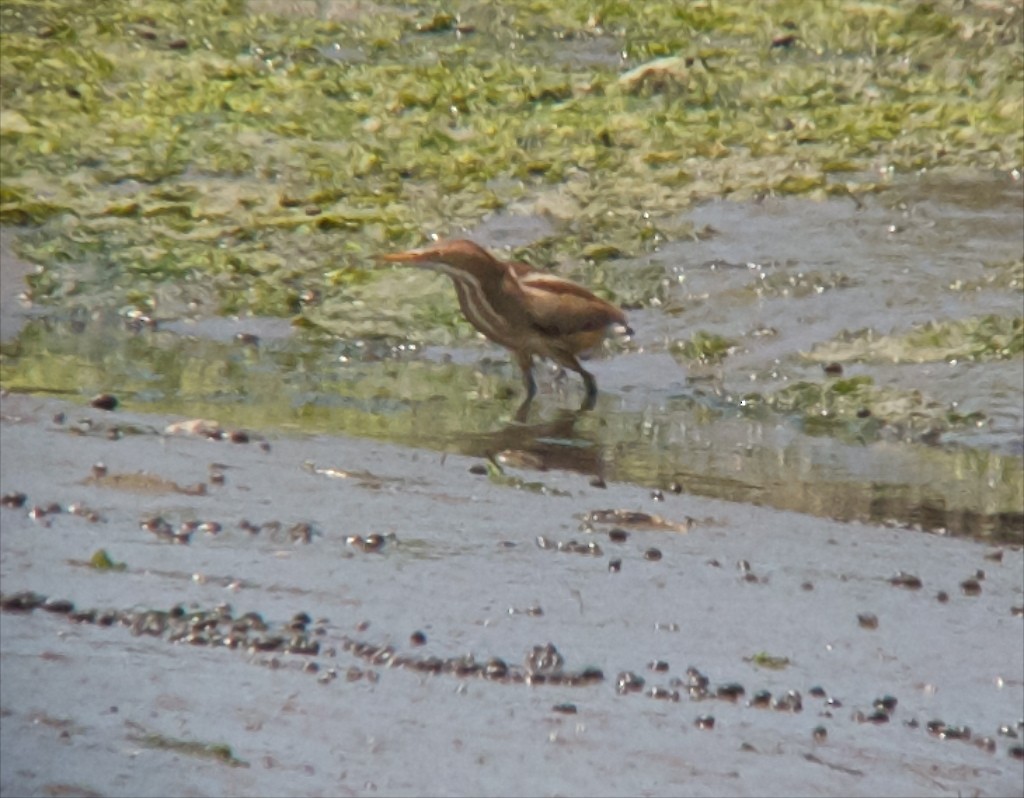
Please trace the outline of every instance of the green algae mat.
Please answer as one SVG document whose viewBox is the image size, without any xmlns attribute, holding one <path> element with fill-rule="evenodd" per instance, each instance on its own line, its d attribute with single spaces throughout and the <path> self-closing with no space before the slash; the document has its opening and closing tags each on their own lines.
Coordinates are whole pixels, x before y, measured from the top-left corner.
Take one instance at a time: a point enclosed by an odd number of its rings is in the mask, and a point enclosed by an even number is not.
<svg viewBox="0 0 1024 798">
<path fill-rule="evenodd" d="M 776 194 L 845 195 L 876 191 L 893 172 L 954 167 L 1006 170 L 1020 167 L 1024 148 L 1024 55 L 1020 4 L 805 2 L 594 3 L 540 1 L 489 4 L 381 3 L 354 6 L 308 2 L 5 2 L 0 10 L 1 223 L 35 227 L 19 244 L 24 256 L 46 267 L 31 280 L 34 301 L 169 313 L 189 311 L 290 316 L 343 335 L 390 334 L 441 340 L 470 332 L 430 279 L 408 288 L 407 276 L 366 270 L 370 254 L 472 226 L 496 210 L 524 208 L 553 220 L 554 228 L 522 251 L 545 265 L 565 256 L 581 259 L 581 277 L 602 261 L 645 254 L 664 242 L 695 235 L 678 215 L 698 199 Z M 597 287 L 611 298 L 641 307 L 657 298 L 657 280 L 600 280 Z"/>
</svg>

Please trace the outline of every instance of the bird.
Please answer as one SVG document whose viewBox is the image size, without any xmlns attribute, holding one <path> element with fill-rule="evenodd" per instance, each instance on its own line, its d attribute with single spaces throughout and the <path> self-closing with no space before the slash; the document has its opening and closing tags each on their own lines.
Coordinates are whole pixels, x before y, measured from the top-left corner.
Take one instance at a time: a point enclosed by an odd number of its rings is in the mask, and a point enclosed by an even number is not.
<svg viewBox="0 0 1024 798">
<path fill-rule="evenodd" d="M 598 391 L 595 377 L 580 364 L 578 355 L 597 346 L 610 334 L 633 335 L 623 311 L 577 283 L 537 269 L 525 263 L 500 260 L 472 241 L 465 239 L 435 241 L 421 248 L 377 256 L 381 262 L 421 266 L 448 276 L 453 283 L 462 313 L 473 326 L 487 338 L 510 351 L 521 371 L 526 395 L 518 415 L 526 411 L 537 392 L 533 371 L 534 357 L 546 358 L 580 375 L 586 388 L 582 411 L 594 408 Z"/>
</svg>

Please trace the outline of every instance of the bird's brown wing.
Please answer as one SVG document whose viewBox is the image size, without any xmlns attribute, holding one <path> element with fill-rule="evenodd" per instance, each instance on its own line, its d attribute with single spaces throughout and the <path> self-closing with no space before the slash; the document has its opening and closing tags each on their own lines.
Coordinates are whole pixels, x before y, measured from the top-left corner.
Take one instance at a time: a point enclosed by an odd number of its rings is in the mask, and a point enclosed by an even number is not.
<svg viewBox="0 0 1024 798">
<path fill-rule="evenodd" d="M 519 285 L 530 300 L 527 306 L 527 312 L 536 329 L 545 334 L 553 336 L 568 336 L 578 333 L 602 330 L 614 323 L 626 325 L 626 317 L 620 309 L 596 296 L 586 288 L 570 281 L 551 275 L 531 270 L 517 275 Z"/>
<path fill-rule="evenodd" d="M 529 264 L 522 262 L 508 262 L 507 264 L 512 270 L 516 276 L 521 278 L 532 274 L 541 275 L 545 274 Z"/>
</svg>

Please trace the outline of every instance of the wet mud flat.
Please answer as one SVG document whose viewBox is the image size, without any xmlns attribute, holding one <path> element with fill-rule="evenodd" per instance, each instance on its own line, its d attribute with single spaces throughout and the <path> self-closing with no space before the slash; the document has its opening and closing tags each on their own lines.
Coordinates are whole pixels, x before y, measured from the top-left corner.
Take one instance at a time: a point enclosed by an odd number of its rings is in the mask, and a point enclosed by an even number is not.
<svg viewBox="0 0 1024 798">
<path fill-rule="evenodd" d="M 1024 562 L 1018 549 L 664 492 L 559 471 L 498 473 L 483 460 L 342 437 L 289 437 L 186 423 L 181 418 L 110 412 L 37 397 L 5 395 L 0 406 L 2 489 L 0 560 L 4 612 L 0 616 L 0 791 L 5 795 L 281 794 L 286 795 L 452 794 L 595 795 L 1017 795 L 1024 780 Z"/>
</svg>

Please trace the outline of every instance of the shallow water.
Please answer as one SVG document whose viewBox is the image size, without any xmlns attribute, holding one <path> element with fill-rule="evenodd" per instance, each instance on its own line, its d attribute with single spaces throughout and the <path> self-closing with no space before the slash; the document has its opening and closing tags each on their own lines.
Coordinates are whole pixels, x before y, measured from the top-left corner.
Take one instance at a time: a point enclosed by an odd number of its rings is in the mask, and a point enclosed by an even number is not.
<svg viewBox="0 0 1024 798">
<path fill-rule="evenodd" d="M 844 379 L 868 378 L 899 401 L 919 403 L 891 418 L 880 405 L 865 420 L 822 419 L 758 407 L 755 401 L 797 384 L 828 384 L 819 359 L 805 356 L 847 332 L 871 329 L 877 336 L 900 335 L 925 322 L 982 317 L 1021 318 L 1022 184 L 1003 177 L 958 181 L 924 175 L 857 202 L 767 198 L 757 203 L 705 203 L 681 220 L 702 234 L 639 261 L 611 261 L 617 280 L 660 273 L 660 299 L 653 308 L 630 312 L 635 338 L 589 361 L 603 391 L 594 414 L 573 412 L 581 397 L 578 379 L 541 370 L 541 394 L 524 426 L 510 420 L 521 386 L 505 352 L 494 346 L 423 347 L 389 338 L 338 340 L 292 330 L 282 319 L 155 318 L 155 324 L 133 324 L 111 314 L 62 318 L 58 309 L 34 316 L 3 347 L 3 384 L 10 389 L 86 397 L 101 391 L 115 392 L 126 407 L 214 417 L 263 429 L 345 433 L 476 455 L 517 450 L 521 460 L 657 487 L 778 507 L 846 520 L 855 519 L 1018 542 L 1024 534 L 1024 361 L 1020 358 L 914 362 L 915 350 L 843 364 Z M 541 217 L 502 214 L 467 233 L 491 247 L 524 243 L 549 233 Z M 697 331 L 733 342 L 728 357 L 706 364 L 678 357 L 677 348 Z M 5 281 L 8 326 L 17 278 Z M 951 409 L 969 420 L 948 426 Z"/>
</svg>

